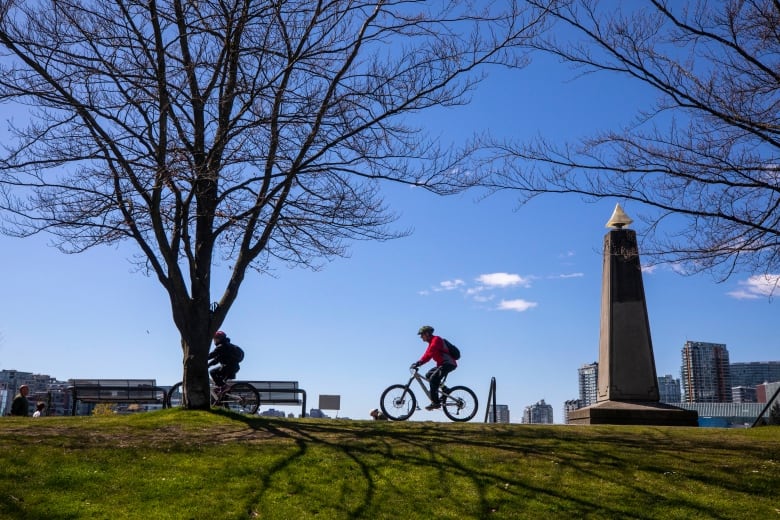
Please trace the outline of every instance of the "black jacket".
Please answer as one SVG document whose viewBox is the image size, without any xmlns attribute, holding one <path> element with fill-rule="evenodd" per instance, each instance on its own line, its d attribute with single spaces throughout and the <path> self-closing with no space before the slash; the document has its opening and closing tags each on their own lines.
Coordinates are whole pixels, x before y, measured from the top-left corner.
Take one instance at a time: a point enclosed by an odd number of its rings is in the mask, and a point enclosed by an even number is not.
<svg viewBox="0 0 780 520">
<path fill-rule="evenodd" d="M 238 366 L 239 362 L 236 358 L 237 353 L 236 346 L 230 343 L 229 339 L 227 339 L 221 343 L 217 344 L 216 348 L 209 354 L 208 359 L 210 360 L 209 365 L 210 366 L 217 364 Z"/>
</svg>

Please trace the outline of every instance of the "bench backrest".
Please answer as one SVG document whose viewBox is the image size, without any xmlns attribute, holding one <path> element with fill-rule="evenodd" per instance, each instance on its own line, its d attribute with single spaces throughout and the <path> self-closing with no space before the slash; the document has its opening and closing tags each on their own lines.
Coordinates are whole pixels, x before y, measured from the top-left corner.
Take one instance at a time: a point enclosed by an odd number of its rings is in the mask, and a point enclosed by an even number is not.
<svg viewBox="0 0 780 520">
<path fill-rule="evenodd" d="M 132 401 L 160 401 L 165 399 L 165 391 L 156 385 L 156 380 L 152 379 L 74 379 L 69 381 L 71 390 L 77 400 L 86 402 L 93 401 L 107 401 L 111 400 Z"/>
<path fill-rule="evenodd" d="M 255 387 L 259 391 L 261 405 L 266 404 L 301 404 L 303 391 L 299 387 L 297 381 L 247 381 L 242 381 L 248 383 Z"/>
</svg>

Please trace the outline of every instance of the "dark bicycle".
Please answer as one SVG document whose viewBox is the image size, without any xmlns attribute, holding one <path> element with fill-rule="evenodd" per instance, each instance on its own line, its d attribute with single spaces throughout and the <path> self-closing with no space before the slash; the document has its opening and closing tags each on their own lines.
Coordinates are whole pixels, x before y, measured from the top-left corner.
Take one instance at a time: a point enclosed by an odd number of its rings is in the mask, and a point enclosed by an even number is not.
<svg viewBox="0 0 780 520">
<path fill-rule="evenodd" d="M 211 402 L 211 406 L 225 408 L 238 413 L 252 415 L 256 413 L 260 405 L 260 398 L 259 393 L 253 385 L 244 382 L 228 383 L 221 387 L 216 386 L 211 380 L 210 390 Z M 168 394 L 168 407 L 178 407 L 183 405 L 183 392 L 182 381 L 172 386 Z"/>
<path fill-rule="evenodd" d="M 424 376 L 420 375 L 417 368 L 411 368 L 412 375 L 406 384 L 395 384 L 385 389 L 380 398 L 380 405 L 385 416 L 392 420 L 400 421 L 409 419 L 419 408 L 416 397 L 411 389 L 413 381 L 417 381 L 425 395 L 430 398 L 430 392 L 426 384 L 427 380 Z M 471 420 L 476 414 L 478 406 L 478 401 L 474 391 L 464 386 L 447 387 L 444 383 L 446 379 L 445 375 L 440 388 L 440 400 L 444 414 L 452 421 L 463 422 Z"/>
</svg>

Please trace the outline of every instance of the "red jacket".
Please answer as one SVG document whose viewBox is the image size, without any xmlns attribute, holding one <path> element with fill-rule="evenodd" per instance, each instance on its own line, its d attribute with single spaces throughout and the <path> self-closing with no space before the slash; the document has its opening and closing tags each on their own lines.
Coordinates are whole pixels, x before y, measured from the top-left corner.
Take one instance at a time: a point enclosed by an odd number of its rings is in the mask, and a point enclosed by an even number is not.
<svg viewBox="0 0 780 520">
<path fill-rule="evenodd" d="M 421 366 L 432 359 L 436 362 L 436 367 L 441 366 L 446 363 L 457 367 L 457 363 L 450 355 L 441 337 L 437 336 L 432 336 L 427 348 L 423 355 L 418 362 Z"/>
</svg>

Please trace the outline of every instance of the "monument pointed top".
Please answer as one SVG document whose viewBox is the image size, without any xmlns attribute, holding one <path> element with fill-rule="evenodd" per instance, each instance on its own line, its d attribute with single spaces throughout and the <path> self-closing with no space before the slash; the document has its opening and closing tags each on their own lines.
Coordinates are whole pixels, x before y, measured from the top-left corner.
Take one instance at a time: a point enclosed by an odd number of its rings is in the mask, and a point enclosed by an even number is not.
<svg viewBox="0 0 780 520">
<path fill-rule="evenodd" d="M 614 210 L 612 215 L 607 223 L 605 227 L 610 228 L 614 227 L 620 229 L 629 225 L 634 221 L 626 214 L 622 208 L 619 203 L 617 203 Z"/>
</svg>

